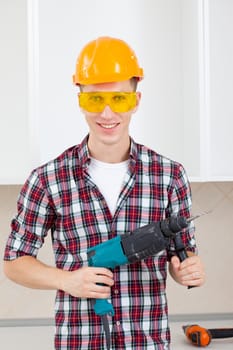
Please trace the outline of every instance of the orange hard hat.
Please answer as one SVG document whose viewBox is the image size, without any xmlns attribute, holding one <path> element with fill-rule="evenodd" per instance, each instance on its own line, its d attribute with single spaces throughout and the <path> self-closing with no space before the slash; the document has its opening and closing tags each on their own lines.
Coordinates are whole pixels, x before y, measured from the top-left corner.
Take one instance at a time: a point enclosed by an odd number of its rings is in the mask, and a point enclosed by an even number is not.
<svg viewBox="0 0 233 350">
<path fill-rule="evenodd" d="M 134 52 L 127 43 L 120 39 L 109 37 L 100 37 L 88 43 L 82 50 L 78 57 L 76 64 L 76 70 L 73 79 L 74 84 L 79 85 L 85 85 L 128 80 L 135 76 L 140 81 L 143 77 L 143 70 L 139 65 L 137 58 Z"/>
</svg>

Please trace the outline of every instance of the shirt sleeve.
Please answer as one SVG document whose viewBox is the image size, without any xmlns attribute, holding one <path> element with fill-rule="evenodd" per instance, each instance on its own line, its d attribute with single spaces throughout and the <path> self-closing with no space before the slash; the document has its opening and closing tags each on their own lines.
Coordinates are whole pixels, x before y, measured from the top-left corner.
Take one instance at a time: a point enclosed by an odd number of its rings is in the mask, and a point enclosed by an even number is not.
<svg viewBox="0 0 233 350">
<path fill-rule="evenodd" d="M 55 214 L 49 202 L 48 197 L 36 171 L 33 171 L 21 190 L 17 204 L 17 214 L 13 219 L 11 223 L 11 231 L 6 244 L 4 256 L 4 260 L 13 260 L 24 255 L 28 255 L 36 257 L 39 249 L 43 244 L 48 231 L 53 225 L 55 218 Z"/>
<path fill-rule="evenodd" d="M 172 188 L 170 200 L 169 216 L 175 215 L 182 216 L 188 218 L 191 216 L 192 202 L 192 197 L 190 184 L 185 170 L 182 165 L 179 164 L 179 170 L 176 177 L 174 178 Z M 179 233 L 183 243 L 186 250 L 192 252 L 197 253 L 196 242 L 194 232 L 195 234 L 195 227 L 192 221 L 188 227 L 184 229 Z M 168 250 L 168 256 L 170 261 L 171 256 L 174 255 L 175 251 L 174 241 L 172 239 L 170 246 Z"/>
</svg>

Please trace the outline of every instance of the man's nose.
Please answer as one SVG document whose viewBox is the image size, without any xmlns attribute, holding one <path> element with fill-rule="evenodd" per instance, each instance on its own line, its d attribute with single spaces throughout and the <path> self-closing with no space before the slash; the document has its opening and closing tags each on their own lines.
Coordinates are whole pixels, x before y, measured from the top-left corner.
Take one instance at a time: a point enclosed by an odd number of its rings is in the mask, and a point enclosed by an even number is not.
<svg viewBox="0 0 233 350">
<path fill-rule="evenodd" d="M 100 112 L 101 117 L 106 118 L 111 118 L 114 113 L 111 109 L 109 105 L 106 105 L 101 113 Z"/>
</svg>

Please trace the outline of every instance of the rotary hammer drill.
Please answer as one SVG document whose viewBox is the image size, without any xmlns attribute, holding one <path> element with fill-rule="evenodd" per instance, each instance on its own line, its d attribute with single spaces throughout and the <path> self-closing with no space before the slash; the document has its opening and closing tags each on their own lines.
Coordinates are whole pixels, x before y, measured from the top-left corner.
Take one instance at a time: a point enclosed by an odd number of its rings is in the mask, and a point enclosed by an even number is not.
<svg viewBox="0 0 233 350">
<path fill-rule="evenodd" d="M 130 264 L 158 254 L 161 251 L 167 248 L 171 239 L 173 239 L 175 244 L 176 253 L 182 262 L 188 256 L 180 236 L 176 234 L 186 227 L 194 218 L 185 219 L 187 218 L 180 216 L 171 216 L 171 217 L 162 221 L 154 222 L 137 229 L 131 232 L 121 235 L 90 248 L 87 253 L 89 266 L 98 267 L 105 267 L 111 269 L 121 265 Z M 108 314 L 114 316 L 114 310 L 112 304 L 106 299 L 96 299 L 94 306 L 94 310 L 97 315 L 103 316 Z"/>
</svg>

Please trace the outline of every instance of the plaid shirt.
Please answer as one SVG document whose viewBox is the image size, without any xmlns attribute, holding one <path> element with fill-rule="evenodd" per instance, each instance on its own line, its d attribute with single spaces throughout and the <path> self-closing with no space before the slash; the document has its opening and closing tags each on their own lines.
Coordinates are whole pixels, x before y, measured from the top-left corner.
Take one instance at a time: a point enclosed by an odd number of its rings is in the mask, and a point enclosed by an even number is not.
<svg viewBox="0 0 233 350">
<path fill-rule="evenodd" d="M 87 249 L 97 244 L 155 221 L 161 220 L 173 214 L 190 217 L 191 199 L 190 187 L 184 170 L 182 166 L 131 140 L 130 159 L 129 166 L 117 204 L 116 214 L 112 217 L 105 200 L 91 179 L 88 173 L 88 166 L 90 162 L 86 137 L 82 143 L 67 150 L 56 159 L 34 170 L 22 189 L 18 204 L 18 213 L 12 222 L 12 231 L 7 243 L 4 258 L 9 261 L 25 255 L 36 256 L 48 232 L 51 232 L 56 265 L 60 269 L 75 270 L 87 264 Z M 169 349 L 170 337 L 167 312 L 166 288 L 167 262 L 174 247 L 171 241 L 169 249 L 140 262 L 115 268 L 111 299 L 115 312 L 115 316 L 109 317 L 112 349 L 123 349 L 132 350 L 153 349 L 162 350 Z M 91 300 L 74 297 L 58 289 L 56 299 L 56 324 L 55 349 L 84 350 L 105 349 L 105 336 L 100 317 L 93 313 Z M 189 250 L 195 251 L 194 227 L 182 231 L 182 240 Z"/>
</svg>

